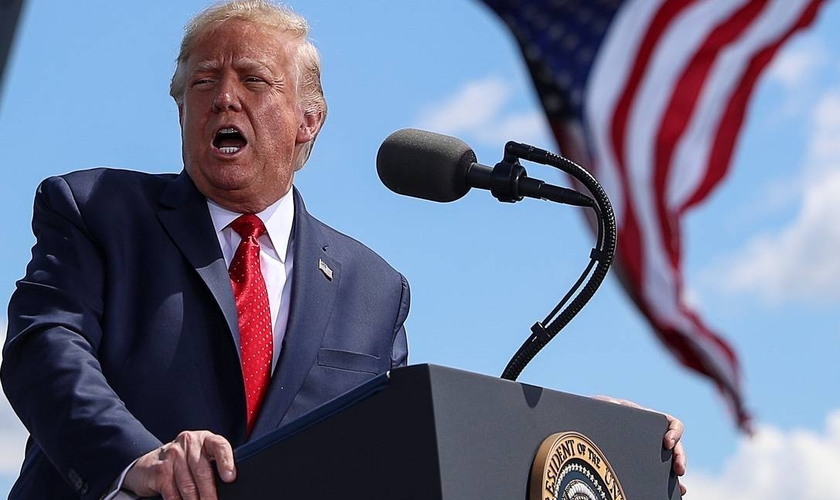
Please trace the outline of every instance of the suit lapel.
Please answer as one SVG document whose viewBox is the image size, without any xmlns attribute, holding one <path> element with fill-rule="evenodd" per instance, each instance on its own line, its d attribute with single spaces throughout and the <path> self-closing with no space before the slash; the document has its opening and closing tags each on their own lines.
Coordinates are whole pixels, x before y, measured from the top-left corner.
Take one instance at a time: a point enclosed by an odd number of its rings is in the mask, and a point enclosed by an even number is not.
<svg viewBox="0 0 840 500">
<path fill-rule="evenodd" d="M 196 270 L 209 289 L 225 318 L 238 352 L 239 348 L 239 341 L 237 311 L 228 273 L 207 207 L 205 198 L 196 188 L 186 173 L 182 172 L 168 187 L 159 201 L 163 207 L 158 213 L 159 220 L 188 261 Z"/>
<path fill-rule="evenodd" d="M 322 342 L 341 278 L 341 263 L 327 255 L 328 239 L 317 221 L 306 212 L 302 198 L 295 189 L 294 254 L 293 281 L 289 317 L 279 361 L 251 436 L 259 436 L 277 428 L 291 405 L 316 359 Z M 227 269 L 204 198 L 186 174 L 182 173 L 168 186 L 160 200 L 162 208 L 158 213 L 159 220 L 187 260 L 196 270 L 214 297 L 225 318 L 238 352 L 239 348 L 238 315 Z"/>
<path fill-rule="evenodd" d="M 341 263 L 327 255 L 326 250 L 329 243 L 319 224 L 306 212 L 302 199 L 295 189 L 294 256 L 293 279 L 289 319 L 277 368 L 272 378 L 270 387 L 253 432 L 253 436 L 259 436 L 276 428 L 284 417 L 315 361 L 325 333 L 341 277 Z"/>
</svg>

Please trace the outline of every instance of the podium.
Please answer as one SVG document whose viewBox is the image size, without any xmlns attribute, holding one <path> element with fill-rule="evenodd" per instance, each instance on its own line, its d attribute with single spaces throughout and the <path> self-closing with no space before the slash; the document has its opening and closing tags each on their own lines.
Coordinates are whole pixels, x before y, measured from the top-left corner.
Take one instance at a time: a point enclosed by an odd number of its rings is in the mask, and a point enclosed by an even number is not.
<svg viewBox="0 0 840 500">
<path fill-rule="evenodd" d="M 434 365 L 413 365 L 380 376 L 298 420 L 236 450 L 238 479 L 230 484 L 217 481 L 220 500 L 270 499 L 471 500 L 544 500 L 548 497 L 530 490 L 545 485 L 542 478 L 530 479 L 535 457 L 546 450 L 545 439 L 558 432 L 575 432 L 593 446 L 565 440 L 570 445 L 544 457 L 551 486 L 558 488 L 562 464 L 567 483 L 593 475 L 583 470 L 578 462 L 609 463 L 606 479 L 597 477 L 590 493 L 580 492 L 571 498 L 588 499 L 594 491 L 598 500 L 666 500 L 682 498 L 671 467 L 672 453 L 661 448 L 668 421 L 660 414 Z"/>
</svg>

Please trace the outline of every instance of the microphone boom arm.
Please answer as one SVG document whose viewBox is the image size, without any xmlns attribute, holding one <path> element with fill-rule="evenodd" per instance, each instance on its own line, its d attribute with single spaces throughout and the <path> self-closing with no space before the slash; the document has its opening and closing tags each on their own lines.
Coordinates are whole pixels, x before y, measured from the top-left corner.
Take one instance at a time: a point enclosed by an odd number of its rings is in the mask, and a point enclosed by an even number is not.
<svg viewBox="0 0 840 500">
<path fill-rule="evenodd" d="M 492 174 L 499 170 L 499 177 L 516 178 L 518 183 L 533 181 L 539 185 L 530 188 L 542 193 L 540 197 L 548 200 L 592 208 L 597 215 L 598 227 L 597 243 L 590 256 L 590 263 L 574 285 L 553 310 L 542 322 L 535 323 L 531 328 L 532 333 L 510 360 L 500 378 L 515 381 L 525 367 L 577 314 L 590 300 L 605 278 L 614 258 L 617 238 L 615 216 L 610 202 L 603 188 L 593 176 L 581 166 L 559 155 L 527 145 L 510 141 L 505 145 L 505 159 L 494 168 Z M 519 164 L 519 158 L 561 169 L 585 186 L 595 199 L 590 198 L 572 190 L 551 185 L 525 177 L 523 168 Z M 589 277 L 583 289 L 564 307 L 588 276 Z M 494 196 L 503 201 L 517 201 L 522 198 L 506 200 L 498 196 L 492 189 Z M 522 170 L 518 175 L 516 165 Z M 498 185 L 504 185 L 500 179 Z"/>
<path fill-rule="evenodd" d="M 560 156 L 528 145 L 512 142 L 506 143 L 503 160 L 493 168 L 477 163 L 474 151 L 468 145 L 456 138 L 416 129 L 403 129 L 393 133 L 384 141 L 377 154 L 377 171 L 384 185 L 396 193 L 439 202 L 449 202 L 461 198 L 473 187 L 487 189 L 500 201 L 511 203 L 530 197 L 590 208 L 596 213 L 598 222 L 597 244 L 590 254 L 590 262 L 578 280 L 546 318 L 531 328 L 532 334 L 511 359 L 501 378 L 515 380 L 527 364 L 589 301 L 605 277 L 613 259 L 616 245 L 616 228 L 614 212 L 604 190 L 591 174 L 578 165 Z M 552 166 L 566 172 L 586 187 L 593 197 L 563 187 L 551 185 L 537 179 L 529 178 L 519 159 Z"/>
</svg>

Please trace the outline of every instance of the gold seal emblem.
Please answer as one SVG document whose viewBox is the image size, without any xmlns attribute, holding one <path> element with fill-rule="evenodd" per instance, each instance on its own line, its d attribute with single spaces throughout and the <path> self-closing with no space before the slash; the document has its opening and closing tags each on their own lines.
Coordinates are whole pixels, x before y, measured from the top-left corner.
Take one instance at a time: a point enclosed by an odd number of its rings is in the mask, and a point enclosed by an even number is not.
<svg viewBox="0 0 840 500">
<path fill-rule="evenodd" d="M 576 432 L 554 433 L 544 440 L 538 450 L 531 470 L 529 494 L 529 500 L 625 500 L 624 492 L 613 469 L 603 454 L 594 443 L 585 436 Z"/>
</svg>

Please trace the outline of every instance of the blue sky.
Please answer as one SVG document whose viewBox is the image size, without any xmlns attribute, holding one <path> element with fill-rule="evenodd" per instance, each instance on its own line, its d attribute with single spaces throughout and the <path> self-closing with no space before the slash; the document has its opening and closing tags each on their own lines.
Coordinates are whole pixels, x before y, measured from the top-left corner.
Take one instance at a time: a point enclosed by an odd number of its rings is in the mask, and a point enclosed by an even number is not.
<svg viewBox="0 0 840 500">
<path fill-rule="evenodd" d="M 686 277 L 690 296 L 711 326 L 728 338 L 741 357 L 747 403 L 756 416 L 758 433 L 751 441 L 738 434 L 721 399 L 709 382 L 683 370 L 661 347 L 611 277 L 584 310 L 525 370 L 519 380 L 567 392 L 623 397 L 679 416 L 687 425 L 689 499 L 840 499 L 832 478 L 840 466 L 840 318 L 837 314 L 840 290 L 840 136 L 840 5 L 829 1 L 814 27 L 788 44 L 758 85 L 728 179 L 686 222 Z M 584 267 L 592 239 L 576 209 L 529 200 L 515 205 L 498 204 L 488 193 L 474 192 L 458 202 L 443 205 L 396 196 L 378 183 L 374 161 L 379 144 L 392 131 L 412 125 L 458 136 L 472 145 L 483 164 L 498 162 L 506 139 L 554 148 L 518 53 L 508 33 L 483 5 L 471 0 L 432 0 L 424 2 L 359 1 L 350 3 L 304 0 L 292 5 L 311 20 L 314 39 L 323 56 L 325 89 L 331 112 L 309 163 L 295 178 L 311 213 L 374 248 L 410 279 L 413 302 L 408 324 L 412 363 L 428 362 L 498 376 L 534 321 L 544 318 Z M 160 172 L 181 170 L 177 113 L 167 89 L 183 25 L 206 1 L 84 2 L 84 9 L 71 2 L 44 0 L 27 4 L 0 101 L 0 131 L 5 179 L 0 188 L 6 242 L 0 249 L 0 298 L 7 300 L 24 270 L 33 240 L 29 227 L 34 190 L 43 177 L 101 165 Z M 4 399 L 0 398 L 0 492 L 4 497 L 19 467 L 25 433 Z M 560 184 L 564 179 L 535 165 L 528 173 Z"/>
</svg>

